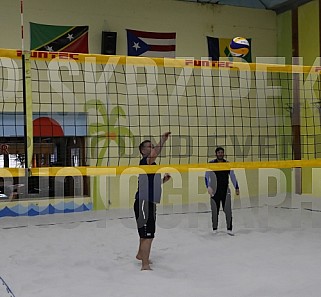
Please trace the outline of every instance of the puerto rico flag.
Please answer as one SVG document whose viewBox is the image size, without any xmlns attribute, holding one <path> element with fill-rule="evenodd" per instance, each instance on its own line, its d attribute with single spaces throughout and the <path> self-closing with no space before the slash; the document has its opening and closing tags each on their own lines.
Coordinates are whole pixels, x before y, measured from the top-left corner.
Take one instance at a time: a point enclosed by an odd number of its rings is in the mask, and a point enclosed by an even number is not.
<svg viewBox="0 0 321 297">
<path fill-rule="evenodd" d="M 30 49 L 40 51 L 60 52 L 88 53 L 88 34 L 89 26 L 61 26 L 41 24 L 34 23 L 30 22 L 30 34 L 31 36 Z"/>
<path fill-rule="evenodd" d="M 127 38 L 128 56 L 158 57 L 175 58 L 176 42 L 176 33 L 167 33 L 149 32 L 126 29 L 127 33 Z"/>
</svg>

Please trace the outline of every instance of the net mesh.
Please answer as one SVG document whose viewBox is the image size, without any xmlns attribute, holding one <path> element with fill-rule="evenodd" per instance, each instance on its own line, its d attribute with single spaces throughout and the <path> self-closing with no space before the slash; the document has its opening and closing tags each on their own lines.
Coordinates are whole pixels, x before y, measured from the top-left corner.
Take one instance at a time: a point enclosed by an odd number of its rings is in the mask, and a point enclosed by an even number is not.
<svg viewBox="0 0 321 297">
<path fill-rule="evenodd" d="M 1 57 L 0 60 L 0 136 L 0 167 L 18 167 L 22 161 L 23 163 L 24 153 L 23 137 L 24 133 L 23 110 L 23 105 L 22 70 L 22 64 L 21 59 L 12 59 L 8 57 Z M 9 156 L 9 148 L 12 153 Z"/>
<path fill-rule="evenodd" d="M 140 157 L 138 147 L 140 142 L 149 138 L 156 144 L 164 131 L 171 131 L 172 135 L 163 150 L 159 160 L 161 164 L 182 164 L 205 163 L 214 156 L 215 146 L 224 146 L 228 160 L 233 162 L 298 160 L 295 150 L 299 151 L 301 160 L 319 159 L 321 153 L 320 138 L 320 76 L 318 67 L 312 67 L 239 63 L 228 61 L 216 62 L 187 59 L 161 59 L 56 53 L 32 52 L 29 60 L 31 88 L 26 92 L 32 114 L 32 167 L 55 166 L 136 166 Z M 23 156 L 24 125 L 22 83 L 21 51 L 2 51 L 0 53 L 0 98 L 1 144 L 12 143 L 20 151 L 10 149 L 10 154 Z M 1 154 L 3 167 L 14 167 L 4 163 L 5 154 Z M 299 136 L 299 145 L 292 140 Z M 299 116 L 299 121 L 294 121 L 294 114 Z M 299 131 L 299 135 L 294 135 L 295 131 Z"/>
</svg>

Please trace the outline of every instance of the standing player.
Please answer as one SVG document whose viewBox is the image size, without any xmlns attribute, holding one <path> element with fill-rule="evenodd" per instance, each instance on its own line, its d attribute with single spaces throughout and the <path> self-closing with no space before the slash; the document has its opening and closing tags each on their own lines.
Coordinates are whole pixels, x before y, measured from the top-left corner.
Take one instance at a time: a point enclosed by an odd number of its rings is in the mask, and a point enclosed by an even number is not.
<svg viewBox="0 0 321 297">
<path fill-rule="evenodd" d="M 138 251 L 136 257 L 137 259 L 142 261 L 142 265 L 141 270 L 151 270 L 149 257 L 152 243 L 154 237 L 156 221 L 156 204 L 160 202 L 161 198 L 161 184 L 166 182 L 171 178 L 169 174 L 166 173 L 162 181 L 161 174 L 140 174 L 138 180 L 138 190 L 135 197 L 134 209 L 140 241 Z M 171 133 L 167 132 L 162 135 L 159 143 L 154 147 L 150 140 L 146 140 L 141 143 L 139 147 L 140 152 L 142 155 L 139 165 L 156 165 L 155 161 L 161 151 L 164 144 Z"/>
<path fill-rule="evenodd" d="M 223 171 L 207 171 L 205 175 L 205 180 L 207 189 L 210 196 L 210 201 L 212 213 L 212 225 L 214 233 L 218 232 L 217 231 L 218 223 L 218 218 L 220 206 L 222 202 L 223 211 L 225 212 L 226 219 L 227 231 L 229 235 L 233 235 L 232 228 L 233 227 L 232 222 L 231 196 L 231 193 L 228 185 L 229 183 L 229 176 L 230 176 L 234 187 L 236 191 L 236 195 L 239 195 L 239 187 L 233 170 L 225 170 Z M 221 147 L 217 147 L 215 151 L 216 155 L 216 159 L 209 162 L 214 163 L 228 162 L 224 158 L 224 149 Z"/>
</svg>

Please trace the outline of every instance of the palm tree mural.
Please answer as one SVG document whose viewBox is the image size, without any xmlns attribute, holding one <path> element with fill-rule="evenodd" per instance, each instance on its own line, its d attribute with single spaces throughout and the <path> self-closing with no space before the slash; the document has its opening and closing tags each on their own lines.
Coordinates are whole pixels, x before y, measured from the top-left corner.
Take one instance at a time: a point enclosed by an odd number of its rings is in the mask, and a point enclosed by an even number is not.
<svg viewBox="0 0 321 297">
<path fill-rule="evenodd" d="M 98 116 L 101 121 L 94 123 L 89 123 L 89 136 L 91 137 L 90 142 L 90 156 L 97 159 L 96 166 L 102 166 L 108 149 L 112 140 L 116 143 L 119 149 L 119 157 L 124 156 L 126 147 L 125 140 L 127 136 L 133 144 L 134 147 L 135 141 L 133 133 L 126 127 L 118 125 L 119 118 L 126 118 L 126 115 L 122 107 L 118 106 L 113 107 L 109 115 L 107 111 L 107 105 L 100 100 L 93 99 L 88 101 L 85 108 L 86 112 L 92 109 L 95 109 Z M 93 186 L 93 194 L 95 209 L 101 209 L 106 207 L 101 197 L 100 188 L 100 177 L 95 175 Z M 109 165 L 109 158 L 107 161 L 107 165 Z"/>
<path fill-rule="evenodd" d="M 117 124 L 120 118 L 126 118 L 126 115 L 124 111 L 121 106 L 116 106 L 111 110 L 110 114 L 107 113 L 106 104 L 99 100 L 89 100 L 86 105 L 86 113 L 91 109 L 96 109 L 100 119 L 103 121 L 95 123 L 89 123 L 89 135 L 91 138 L 90 149 L 91 157 L 97 157 L 96 166 L 102 166 L 106 153 L 106 152 L 112 140 L 118 145 L 120 158 L 125 154 L 125 138 L 128 137 L 135 146 L 135 141 L 133 133 L 126 127 Z M 107 164 L 108 166 L 109 161 L 108 159 Z"/>
</svg>

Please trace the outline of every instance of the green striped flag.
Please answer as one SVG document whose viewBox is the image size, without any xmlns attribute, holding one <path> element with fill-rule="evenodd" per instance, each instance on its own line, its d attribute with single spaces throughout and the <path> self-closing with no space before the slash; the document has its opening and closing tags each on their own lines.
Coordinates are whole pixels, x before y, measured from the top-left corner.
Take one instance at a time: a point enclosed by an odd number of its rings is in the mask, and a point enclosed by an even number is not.
<svg viewBox="0 0 321 297">
<path fill-rule="evenodd" d="M 30 22 L 30 31 L 31 39 L 30 46 L 31 50 L 44 51 L 64 52 L 83 53 L 88 53 L 88 26 L 62 26 L 39 24 Z"/>
</svg>

